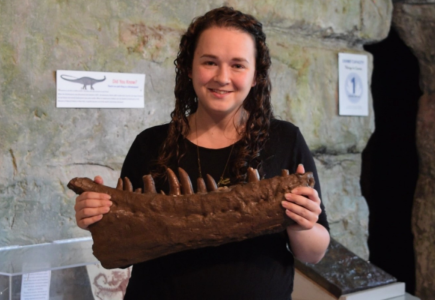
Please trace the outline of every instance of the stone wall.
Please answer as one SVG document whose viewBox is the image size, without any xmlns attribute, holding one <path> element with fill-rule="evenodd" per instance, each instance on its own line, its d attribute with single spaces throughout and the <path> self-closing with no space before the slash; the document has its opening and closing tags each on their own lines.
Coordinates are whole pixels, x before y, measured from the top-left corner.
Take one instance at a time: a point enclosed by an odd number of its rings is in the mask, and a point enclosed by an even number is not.
<svg viewBox="0 0 435 300">
<path fill-rule="evenodd" d="M 373 130 L 373 112 L 370 107 L 369 117 L 338 117 L 338 52 L 347 52 L 369 55 L 361 49 L 363 44 L 383 39 L 389 31 L 392 11 L 391 1 L 350 0 L 234 1 L 154 1 L 148 0 L 108 1 L 28 0 L 28 1 L 0 1 L 0 246 L 32 244 L 61 239 L 84 236 L 89 233 L 76 227 L 74 216 L 74 194 L 65 187 L 72 177 L 102 175 L 107 185 L 114 185 L 126 153 L 136 134 L 148 127 L 167 122 L 173 105 L 174 61 L 179 36 L 194 17 L 216 7 L 226 4 L 253 15 L 263 22 L 272 56 L 273 105 L 276 115 L 299 126 L 315 156 L 322 184 L 323 198 L 331 225 L 331 235 L 362 257 L 369 256 L 366 244 L 368 211 L 359 187 L 361 153 Z M 56 88 L 55 73 L 57 69 L 139 73 L 146 73 L 145 109 L 56 109 L 55 104 Z"/>
<path fill-rule="evenodd" d="M 393 24 L 406 44 L 410 47 L 419 61 L 420 73 L 420 87 L 424 94 L 419 101 L 419 109 L 417 117 L 417 145 L 419 157 L 419 175 L 414 200 L 412 227 L 414 236 L 414 247 L 416 255 L 416 295 L 425 300 L 435 300 L 435 189 L 435 79 L 435 57 L 434 53 L 435 43 L 435 1 L 421 1 L 417 3 L 413 1 L 403 1 L 404 3 L 395 3 L 394 10 Z"/>
</svg>

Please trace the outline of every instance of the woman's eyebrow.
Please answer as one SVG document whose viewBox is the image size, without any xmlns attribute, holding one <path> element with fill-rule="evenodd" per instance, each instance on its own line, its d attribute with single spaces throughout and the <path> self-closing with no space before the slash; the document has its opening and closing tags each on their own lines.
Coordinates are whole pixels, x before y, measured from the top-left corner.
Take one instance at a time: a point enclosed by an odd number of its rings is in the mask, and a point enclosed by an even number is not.
<svg viewBox="0 0 435 300">
<path fill-rule="evenodd" d="M 245 58 L 240 58 L 237 57 L 232 59 L 234 61 L 241 62 L 245 62 L 249 63 L 249 61 Z"/>
<path fill-rule="evenodd" d="M 232 61 L 241 62 L 245 62 L 249 63 L 249 62 L 246 58 L 240 57 L 236 57 L 231 59 Z M 202 58 L 207 58 L 214 59 L 218 59 L 218 57 L 214 55 L 209 54 L 205 54 L 199 57 Z"/>
<path fill-rule="evenodd" d="M 214 55 L 209 54 L 205 54 L 199 57 L 201 58 L 205 58 L 218 59 L 218 57 Z"/>
</svg>

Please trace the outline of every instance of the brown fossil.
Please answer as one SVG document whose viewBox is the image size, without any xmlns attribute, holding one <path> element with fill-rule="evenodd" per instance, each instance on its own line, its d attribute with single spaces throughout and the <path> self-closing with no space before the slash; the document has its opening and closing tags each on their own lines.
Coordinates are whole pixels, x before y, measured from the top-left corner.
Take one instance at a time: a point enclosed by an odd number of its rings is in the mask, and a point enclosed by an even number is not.
<svg viewBox="0 0 435 300">
<path fill-rule="evenodd" d="M 134 193 L 129 178 L 119 179 L 116 189 L 97 184 L 88 178 L 73 178 L 67 186 L 78 194 L 88 191 L 100 192 L 109 194 L 113 203 L 109 213 L 105 214 L 102 220 L 89 227 L 94 242 L 93 253 L 107 269 L 126 266 L 184 250 L 224 244 L 266 234 L 280 232 L 293 221 L 286 216 L 281 204 L 285 193 L 298 186 L 314 186 L 314 179 L 311 173 L 289 175 L 288 170 L 283 170 L 282 176 L 260 180 L 257 171 L 251 168 L 248 171 L 248 183 L 217 189 L 215 181 L 208 175 L 205 183 L 203 179 L 198 179 L 198 192 L 194 194 L 188 174 L 181 167 L 179 170 L 180 182 L 171 169 L 167 169 L 170 186 L 170 195 L 165 195 L 156 191 L 153 179 L 150 175 L 143 176 L 144 190 L 138 189 Z"/>
</svg>

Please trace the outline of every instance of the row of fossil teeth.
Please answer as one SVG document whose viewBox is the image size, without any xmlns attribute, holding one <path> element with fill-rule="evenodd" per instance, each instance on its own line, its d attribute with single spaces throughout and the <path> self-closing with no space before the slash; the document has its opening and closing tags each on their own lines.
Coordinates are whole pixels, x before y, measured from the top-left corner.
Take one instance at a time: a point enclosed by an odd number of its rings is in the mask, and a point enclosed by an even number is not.
<svg viewBox="0 0 435 300">
<path fill-rule="evenodd" d="M 178 168 L 180 178 L 180 182 L 172 169 L 167 168 L 167 175 L 169 182 L 170 189 L 169 194 L 172 195 L 189 195 L 194 193 L 190 178 L 183 168 Z M 215 181 L 208 173 L 206 179 L 200 178 L 197 179 L 197 193 L 204 193 L 219 190 Z M 151 175 L 144 175 L 143 178 L 144 193 L 156 193 L 155 183 Z M 123 180 L 119 177 L 116 189 L 131 192 L 133 192 L 133 187 L 129 179 L 126 176 Z M 248 168 L 247 176 L 248 182 L 256 182 L 260 180 L 259 175 L 257 170 L 252 168 Z M 288 176 L 289 174 L 288 170 L 282 170 L 282 176 Z M 135 193 L 142 193 L 142 189 L 140 188 L 134 190 Z"/>
</svg>

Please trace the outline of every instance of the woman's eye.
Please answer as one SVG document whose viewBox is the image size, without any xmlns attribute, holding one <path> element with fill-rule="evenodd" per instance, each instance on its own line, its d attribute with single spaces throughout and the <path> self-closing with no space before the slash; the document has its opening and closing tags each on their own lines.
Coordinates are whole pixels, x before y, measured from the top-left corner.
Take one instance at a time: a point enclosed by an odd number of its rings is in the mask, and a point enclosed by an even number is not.
<svg viewBox="0 0 435 300">
<path fill-rule="evenodd" d="M 235 64 L 233 67 L 237 69 L 241 69 L 245 67 L 244 66 L 240 64 Z"/>
<path fill-rule="evenodd" d="M 207 61 L 203 64 L 210 66 L 214 65 L 216 64 L 212 61 Z"/>
</svg>

